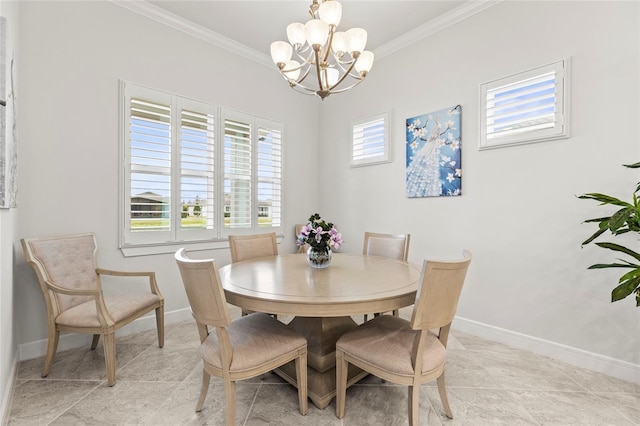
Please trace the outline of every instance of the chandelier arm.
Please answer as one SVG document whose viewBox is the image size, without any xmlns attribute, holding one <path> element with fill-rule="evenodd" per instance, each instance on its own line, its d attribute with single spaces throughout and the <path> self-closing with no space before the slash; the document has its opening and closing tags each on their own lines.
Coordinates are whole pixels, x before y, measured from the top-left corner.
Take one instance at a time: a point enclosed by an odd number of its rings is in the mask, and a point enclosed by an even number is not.
<svg viewBox="0 0 640 426">
<path fill-rule="evenodd" d="M 306 86 L 305 86 L 301 84 L 305 79 L 308 75 L 310 71 L 310 67 L 308 65 L 307 68 L 304 73 L 303 76 L 296 81 L 295 82 L 296 85 L 299 85 L 306 88 Z M 309 91 L 310 89 L 307 88 Z"/>
<path fill-rule="evenodd" d="M 344 92 L 356 86 L 365 80 L 362 78 L 357 80 L 354 83 L 347 87 L 339 89 L 339 90 L 333 90 L 332 89 L 331 94 L 336 94 Z"/>
<path fill-rule="evenodd" d="M 308 57 L 303 56 L 302 54 L 309 50 L 308 47 L 306 49 L 300 50 L 296 50 L 296 54 L 300 60 L 307 64 L 313 64 L 313 59 L 314 53 L 312 50 L 309 54 Z"/>
<path fill-rule="evenodd" d="M 355 65 L 355 59 L 351 64 L 347 71 L 344 72 L 344 73 L 336 83 L 329 87 L 329 91 L 333 90 L 333 89 L 341 83 L 346 77 L 350 75 L 351 72 Z M 363 79 L 364 78 L 360 77 L 356 79 L 359 81 L 362 81 Z M 351 77 L 355 78 L 354 76 Z"/>
<path fill-rule="evenodd" d="M 314 48 L 315 54 L 315 65 L 318 82 L 319 90 L 324 90 L 323 87 L 322 83 L 320 66 L 319 61 L 319 49 Z"/>
<path fill-rule="evenodd" d="M 329 55 L 331 51 L 333 38 L 335 29 L 335 25 L 330 25 L 329 32 L 329 36 L 328 41 L 326 46 L 326 50 L 324 54 L 323 63 L 326 63 L 328 59 Z"/>
</svg>

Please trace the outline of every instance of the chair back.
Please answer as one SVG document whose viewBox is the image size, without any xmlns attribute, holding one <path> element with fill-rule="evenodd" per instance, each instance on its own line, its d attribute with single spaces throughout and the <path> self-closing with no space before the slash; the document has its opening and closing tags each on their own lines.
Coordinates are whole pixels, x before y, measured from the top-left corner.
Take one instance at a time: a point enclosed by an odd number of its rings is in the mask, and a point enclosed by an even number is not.
<svg viewBox="0 0 640 426">
<path fill-rule="evenodd" d="M 381 256 L 400 260 L 407 261 L 408 257 L 410 238 L 410 234 L 384 234 L 368 232 L 365 232 L 363 250 L 363 255 Z"/>
<path fill-rule="evenodd" d="M 443 327 L 449 324 L 453 321 L 468 268 L 471 261 L 471 253 L 465 249 L 462 259 L 451 261 L 436 261 L 424 260 L 420 283 L 417 294 L 411 321 L 411 327 L 416 330 L 435 329 Z"/>
<path fill-rule="evenodd" d="M 247 235 L 230 235 L 229 240 L 232 264 L 233 263 L 251 259 L 278 255 L 277 241 L 275 232 L 270 233 Z"/>
<path fill-rule="evenodd" d="M 296 224 L 295 227 L 295 235 L 296 241 L 302 229 L 305 225 L 303 224 Z M 308 249 L 308 244 L 305 243 L 305 244 L 299 247 L 298 249 L 298 253 L 306 253 Z"/>
<path fill-rule="evenodd" d="M 187 257 L 185 248 L 181 248 L 175 253 L 175 257 L 182 279 L 185 290 L 190 304 L 193 317 L 199 324 L 217 327 L 227 327 L 231 322 L 224 293 L 219 276 L 219 271 L 213 259 L 201 260 L 195 260 Z"/>
<path fill-rule="evenodd" d="M 48 308 L 54 311 L 50 313 L 55 317 L 59 313 L 93 299 L 89 296 L 72 296 L 50 291 L 46 284 L 47 281 L 63 288 L 76 290 L 80 289 L 87 290 L 100 289 L 99 277 L 96 271 L 97 266 L 95 256 L 97 249 L 97 243 L 93 233 L 63 236 L 25 239 L 21 240 L 24 256 L 27 262 L 35 271 Z"/>
</svg>

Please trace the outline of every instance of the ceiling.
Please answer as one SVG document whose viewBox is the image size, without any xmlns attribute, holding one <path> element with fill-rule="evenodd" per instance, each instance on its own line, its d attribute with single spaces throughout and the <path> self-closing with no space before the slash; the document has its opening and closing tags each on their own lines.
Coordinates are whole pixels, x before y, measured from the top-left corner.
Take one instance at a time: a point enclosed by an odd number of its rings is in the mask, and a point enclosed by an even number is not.
<svg viewBox="0 0 640 426">
<path fill-rule="evenodd" d="M 305 22 L 310 18 L 308 12 L 312 0 L 267 1 L 251 1 L 237 0 L 233 1 L 201 0 L 148 0 L 147 2 L 164 11 L 231 39 L 259 52 L 269 55 L 271 41 L 282 40 L 286 41 L 286 26 L 293 22 Z M 473 1 L 441 0 L 418 1 L 392 0 L 383 1 L 373 0 L 342 0 L 343 11 L 342 20 L 338 29 L 343 31 L 355 27 L 364 28 L 368 33 L 368 40 L 366 50 L 374 50 L 429 22 L 454 13 L 455 10 Z"/>
</svg>

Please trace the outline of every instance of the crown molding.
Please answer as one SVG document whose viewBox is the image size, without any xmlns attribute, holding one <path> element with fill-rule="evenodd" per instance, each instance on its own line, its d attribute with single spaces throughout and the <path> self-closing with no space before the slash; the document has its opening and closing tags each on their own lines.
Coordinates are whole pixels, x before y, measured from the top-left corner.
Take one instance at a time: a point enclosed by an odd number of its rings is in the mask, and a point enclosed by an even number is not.
<svg viewBox="0 0 640 426">
<path fill-rule="evenodd" d="M 460 6 L 438 17 L 426 22 L 422 25 L 388 42 L 374 50 L 375 59 L 379 59 L 394 53 L 429 36 L 445 29 L 493 6 L 504 0 L 470 0 Z"/>
<path fill-rule="evenodd" d="M 110 2 L 175 29 L 231 52 L 271 68 L 275 67 L 274 66 L 272 59 L 266 54 L 245 45 L 186 19 L 165 10 L 146 1 L 116 0 L 109 0 Z"/>
<path fill-rule="evenodd" d="M 216 32 L 165 10 L 144 0 L 137 1 L 125 0 L 108 0 L 112 3 L 151 19 L 204 41 L 270 68 L 274 67 L 271 57 L 263 52 L 256 50 Z M 398 51 L 433 34 L 487 9 L 504 0 L 470 0 L 453 10 L 429 21 L 418 27 L 388 42 L 374 50 L 375 58 L 380 59 Z"/>
</svg>

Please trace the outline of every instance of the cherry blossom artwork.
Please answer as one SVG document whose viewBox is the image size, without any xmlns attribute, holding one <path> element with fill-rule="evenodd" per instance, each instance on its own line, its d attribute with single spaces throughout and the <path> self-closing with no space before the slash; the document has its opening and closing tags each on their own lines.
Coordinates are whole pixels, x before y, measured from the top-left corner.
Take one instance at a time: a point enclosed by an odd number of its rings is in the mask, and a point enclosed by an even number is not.
<svg viewBox="0 0 640 426">
<path fill-rule="evenodd" d="M 461 105 L 406 119 L 406 193 L 408 198 L 449 196 L 461 196 Z"/>
</svg>

